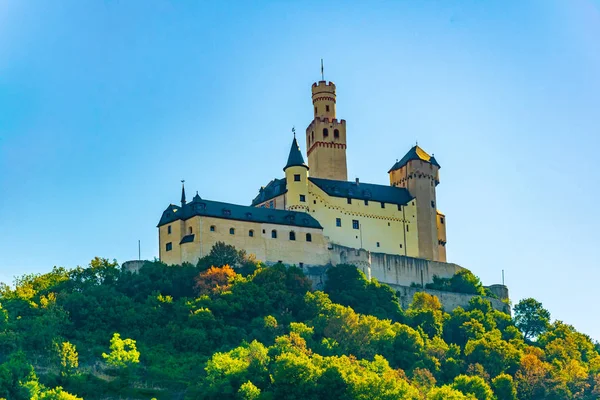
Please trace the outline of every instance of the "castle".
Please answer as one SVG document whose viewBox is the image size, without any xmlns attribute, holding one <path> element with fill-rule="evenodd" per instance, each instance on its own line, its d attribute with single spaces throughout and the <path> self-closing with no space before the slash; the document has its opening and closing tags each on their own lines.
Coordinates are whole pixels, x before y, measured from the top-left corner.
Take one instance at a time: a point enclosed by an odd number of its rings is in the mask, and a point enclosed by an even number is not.
<svg viewBox="0 0 600 400">
<path fill-rule="evenodd" d="M 449 278 L 462 268 L 446 261 L 446 217 L 437 209 L 436 190 L 439 180 L 440 165 L 435 158 L 418 146 L 413 147 L 388 170 L 390 185 L 381 185 L 347 180 L 347 141 L 346 121 L 336 116 L 336 85 L 322 80 L 312 85 L 313 120 L 308 125 L 305 135 L 308 163 L 306 163 L 294 134 L 287 160 L 283 167 L 284 177 L 274 179 L 261 189 L 249 207 L 203 199 L 197 194 L 188 203 L 183 186 L 180 205 L 170 204 L 163 213 L 159 223 L 159 259 L 168 264 L 194 263 L 209 252 L 215 243 L 221 241 L 254 254 L 256 258 L 268 264 L 279 262 L 298 266 L 308 271 L 313 267 L 349 262 L 362 269 L 366 274 L 388 284 L 400 286 L 423 285 L 432 281 L 434 275 Z"/>
</svg>

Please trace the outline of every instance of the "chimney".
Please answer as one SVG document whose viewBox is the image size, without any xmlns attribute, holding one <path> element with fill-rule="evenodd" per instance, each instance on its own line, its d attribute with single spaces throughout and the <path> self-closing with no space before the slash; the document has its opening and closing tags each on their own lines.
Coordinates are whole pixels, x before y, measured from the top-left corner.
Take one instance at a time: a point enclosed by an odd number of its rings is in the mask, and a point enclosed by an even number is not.
<svg viewBox="0 0 600 400">
<path fill-rule="evenodd" d="M 355 182 L 358 187 L 359 183 L 359 178 L 357 178 L 359 177 L 355 178 Z"/>
</svg>

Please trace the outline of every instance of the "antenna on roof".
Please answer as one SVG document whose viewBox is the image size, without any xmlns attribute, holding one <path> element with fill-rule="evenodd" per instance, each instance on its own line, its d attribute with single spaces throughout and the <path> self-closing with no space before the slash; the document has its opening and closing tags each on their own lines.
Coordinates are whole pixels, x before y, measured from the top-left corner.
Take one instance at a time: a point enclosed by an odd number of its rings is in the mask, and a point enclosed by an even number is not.
<svg viewBox="0 0 600 400">
<path fill-rule="evenodd" d="M 295 130 L 295 126 L 293 126 L 292 131 L 292 132 L 294 136 L 294 139 L 296 134 Z"/>
<path fill-rule="evenodd" d="M 324 70 L 323 59 L 321 59 L 321 73 L 322 79 L 320 80 L 324 81 Z"/>
</svg>

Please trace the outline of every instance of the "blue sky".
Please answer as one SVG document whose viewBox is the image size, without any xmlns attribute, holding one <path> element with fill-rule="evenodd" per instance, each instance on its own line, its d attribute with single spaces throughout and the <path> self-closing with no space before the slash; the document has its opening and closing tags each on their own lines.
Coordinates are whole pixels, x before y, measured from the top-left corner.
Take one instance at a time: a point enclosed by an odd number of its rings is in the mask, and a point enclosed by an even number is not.
<svg viewBox="0 0 600 400">
<path fill-rule="evenodd" d="M 310 84 L 319 79 L 319 59 L 325 58 L 325 76 L 338 86 L 338 118 L 347 119 L 349 178 L 373 183 L 388 184 L 387 169 L 417 141 L 442 164 L 437 204 L 447 216 L 448 258 L 478 274 L 485 284 L 500 283 L 503 268 L 513 301 L 535 296 L 559 319 L 600 340 L 600 321 L 596 317 L 600 277 L 597 200 L 600 196 L 600 45 L 600 2 L 596 0 L 469 1 L 323 2 L 226 2 L 135 1 L 55 2 L 0 0 L 0 280 L 11 283 L 14 275 L 47 271 L 53 266 L 86 265 L 95 255 L 123 261 L 137 258 L 137 241 L 141 239 L 143 259 L 158 256 L 156 223 L 166 206 L 179 200 L 181 179 L 185 179 L 188 194 L 246 205 L 271 178 L 282 177 L 293 126 L 301 133 L 311 120 Z"/>
</svg>

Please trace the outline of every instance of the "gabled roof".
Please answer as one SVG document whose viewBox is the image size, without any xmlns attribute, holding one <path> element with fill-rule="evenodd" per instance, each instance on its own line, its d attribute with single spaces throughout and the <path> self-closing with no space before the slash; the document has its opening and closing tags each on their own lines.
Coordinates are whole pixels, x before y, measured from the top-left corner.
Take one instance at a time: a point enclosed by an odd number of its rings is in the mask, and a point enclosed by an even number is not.
<svg viewBox="0 0 600 400">
<path fill-rule="evenodd" d="M 287 163 L 284 168 L 284 172 L 287 168 L 294 166 L 302 166 L 308 169 L 308 167 L 305 163 L 295 136 L 294 137 L 290 150 Z"/>
<path fill-rule="evenodd" d="M 309 177 L 309 180 L 332 197 L 339 197 L 374 201 L 401 205 L 405 205 L 414 198 L 410 194 L 407 189 L 392 186 L 372 184 L 359 182 L 360 183 L 353 182 L 333 180 Z"/>
<path fill-rule="evenodd" d="M 265 208 L 259 208 L 207 200 L 203 200 L 189 202 L 182 207 L 170 204 L 163 213 L 157 227 L 179 220 L 186 220 L 195 216 L 203 216 L 233 220 L 284 225 L 322 229 L 318 221 L 307 213 Z"/>
<path fill-rule="evenodd" d="M 405 165 L 410 161 L 415 160 L 420 160 L 431 164 L 440 168 L 440 166 L 434 157 L 430 155 L 417 145 L 415 145 L 410 149 L 402 159 L 396 162 L 388 172 L 394 171 L 401 168 Z"/>
<path fill-rule="evenodd" d="M 253 206 L 259 204 L 283 194 L 287 192 L 287 182 L 285 178 L 280 179 L 274 179 L 265 187 L 261 187 L 257 196 L 253 200 L 251 204 Z"/>
</svg>

